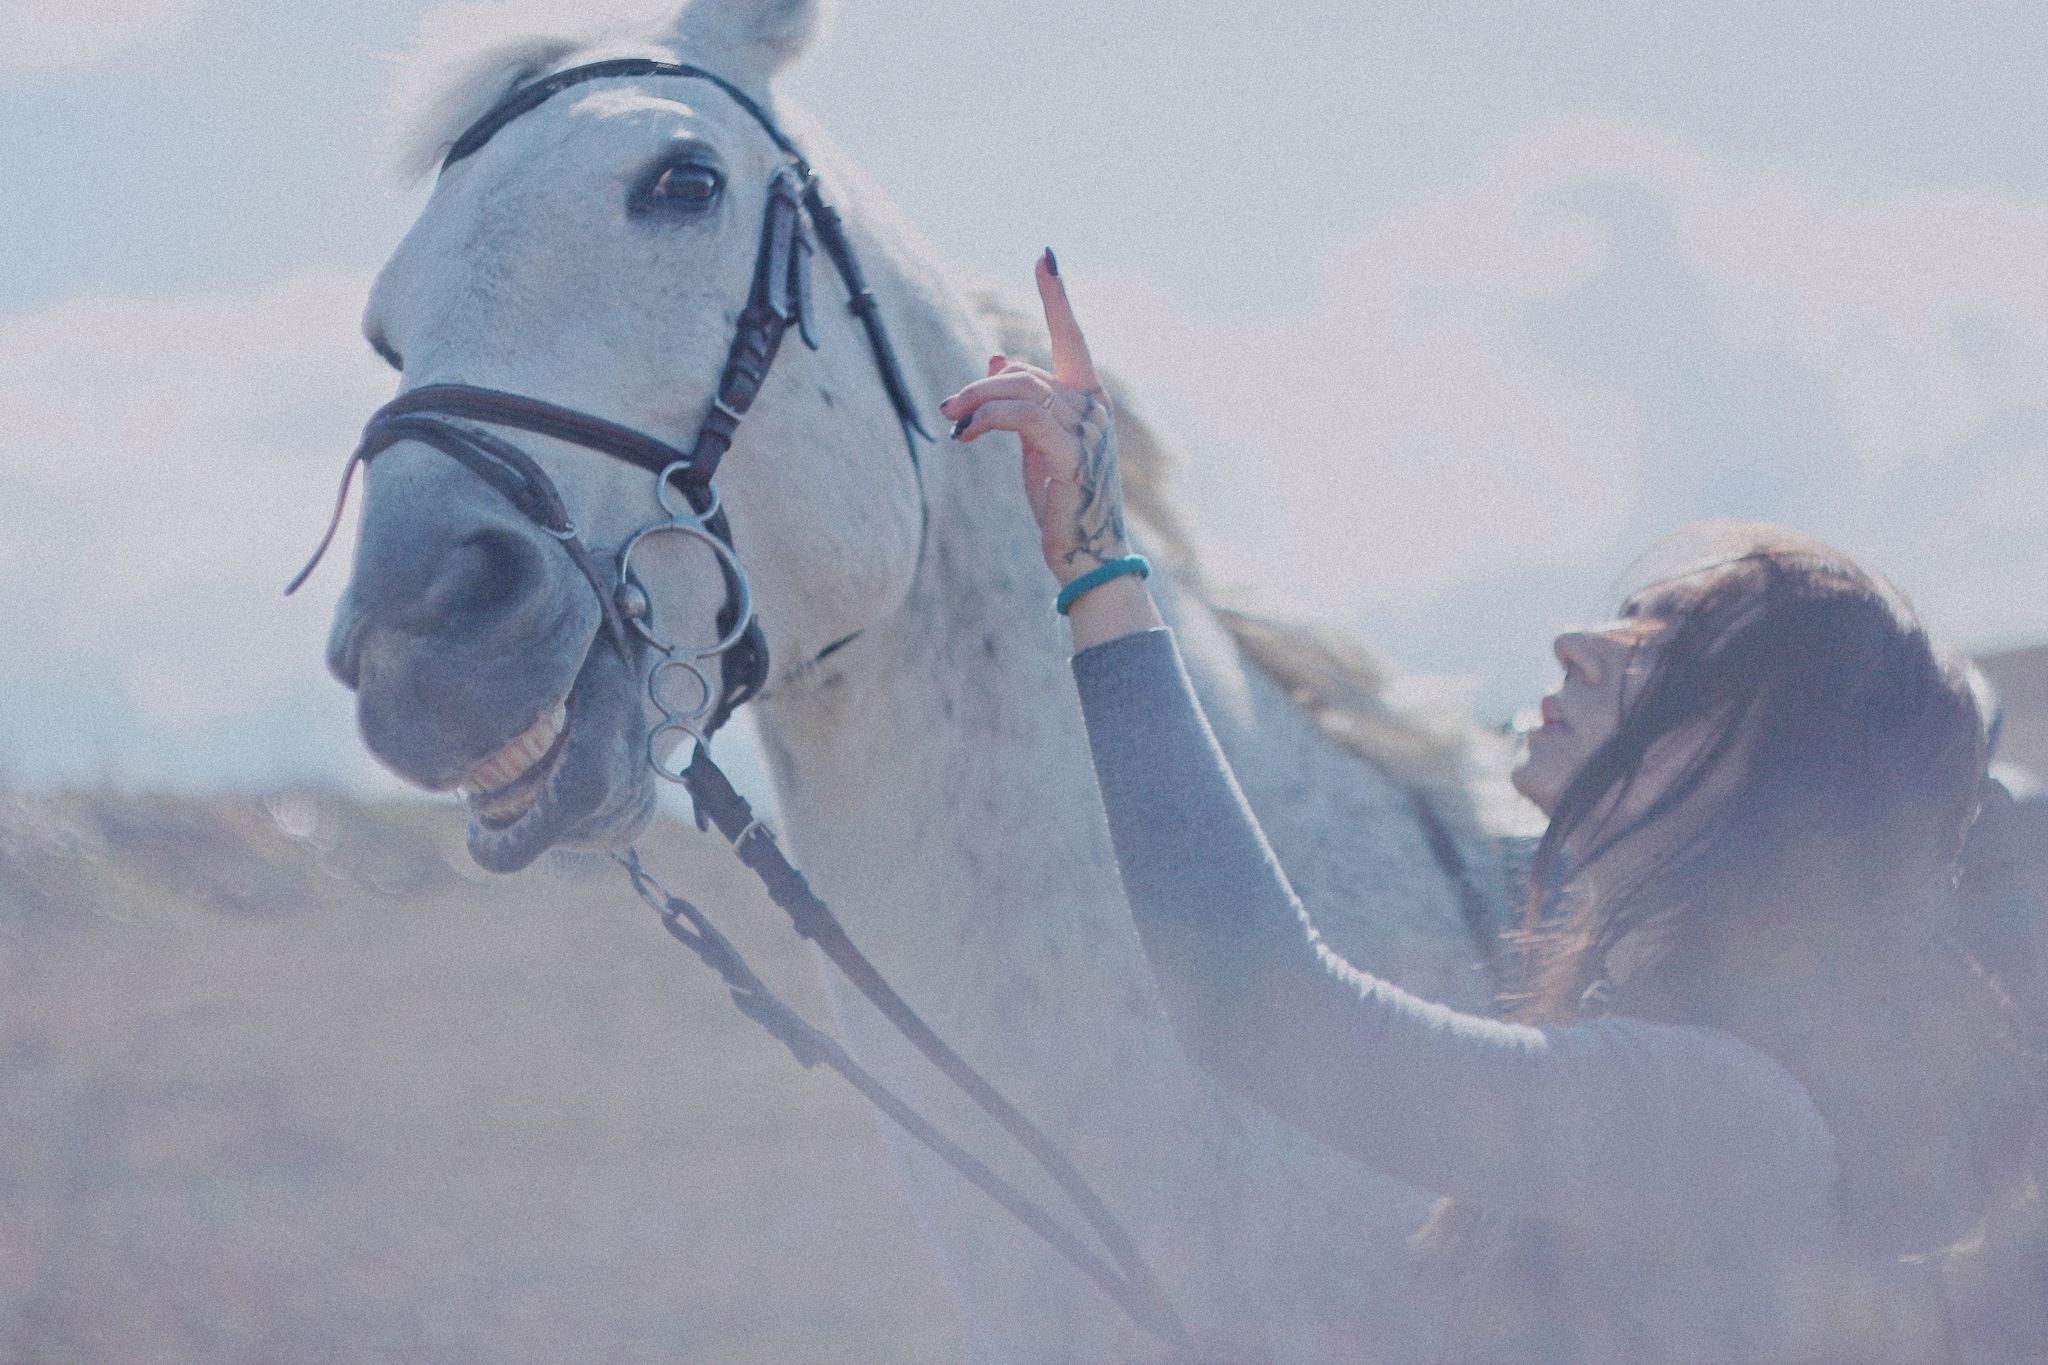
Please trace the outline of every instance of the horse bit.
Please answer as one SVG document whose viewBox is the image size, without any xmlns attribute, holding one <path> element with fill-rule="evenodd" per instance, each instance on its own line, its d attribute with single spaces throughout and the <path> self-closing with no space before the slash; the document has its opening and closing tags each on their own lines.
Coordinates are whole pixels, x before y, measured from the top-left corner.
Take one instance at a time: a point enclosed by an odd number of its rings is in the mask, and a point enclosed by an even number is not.
<svg viewBox="0 0 2048 1365">
<path fill-rule="evenodd" d="M 713 83 L 754 119 L 787 160 L 772 176 L 750 294 L 739 318 L 717 389 L 688 453 L 626 426 L 525 396 L 463 384 L 432 384 L 404 392 L 373 414 L 345 467 L 332 518 L 311 559 L 285 590 L 291 595 L 311 576 L 337 534 L 356 469 L 400 441 L 417 440 L 462 463 L 562 546 L 599 598 L 603 631 L 631 667 L 635 639 L 663 657 L 648 672 L 646 693 L 663 720 L 648 733 L 644 757 L 659 776 L 690 791 L 700 830 L 717 826 L 805 938 L 813 940 L 914 1045 L 1024 1148 L 1069 1198 L 1111 1254 L 1113 1268 L 1039 1205 L 925 1121 L 822 1033 L 773 996 L 709 919 L 646 872 L 632 848 L 614 856 L 669 932 L 720 973 L 738 1007 L 790 1048 L 805 1068 L 825 1062 L 959 1173 L 1008 1210 L 1103 1289 L 1140 1327 L 1178 1350 L 1188 1347 L 1187 1332 L 1128 1234 L 1059 1149 L 919 1018 L 858 949 L 709 755 L 709 738 L 768 681 L 770 658 L 713 478 L 791 326 L 813 350 L 809 223 L 844 284 L 917 469 L 917 438 L 925 433 L 839 214 L 824 200 L 811 165 L 759 104 L 729 81 L 700 67 L 629 57 L 573 67 L 515 90 L 455 139 L 441 171 L 477 152 L 504 126 L 574 84 L 609 78 L 659 76 L 698 79 Z M 553 438 L 641 467 L 656 477 L 655 496 L 666 518 L 629 534 L 610 572 L 582 541 L 551 478 L 525 451 L 474 423 L 490 423 Z M 706 546 L 716 558 L 726 591 L 711 645 L 696 649 L 666 639 L 656 630 L 650 598 L 633 569 L 635 551 L 675 538 Z M 659 746 L 670 737 L 693 756 L 686 766 L 662 761 Z M 707 666 L 719 661 L 716 686 Z"/>
</svg>

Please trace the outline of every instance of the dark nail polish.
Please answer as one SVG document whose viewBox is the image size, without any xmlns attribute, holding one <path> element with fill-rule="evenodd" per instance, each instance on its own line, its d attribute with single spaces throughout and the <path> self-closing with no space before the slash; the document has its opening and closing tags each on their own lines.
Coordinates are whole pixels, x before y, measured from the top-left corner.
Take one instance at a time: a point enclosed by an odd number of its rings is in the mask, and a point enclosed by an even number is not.
<svg viewBox="0 0 2048 1365">
<path fill-rule="evenodd" d="M 972 413 L 960 419 L 952 426 L 951 438 L 958 440 L 971 424 L 973 419 Z"/>
<path fill-rule="evenodd" d="M 1045 250 L 1045 259 L 1049 271 L 1054 277 L 1058 277 L 1060 273 L 1056 256 L 1052 249 L 1048 246 Z"/>
</svg>

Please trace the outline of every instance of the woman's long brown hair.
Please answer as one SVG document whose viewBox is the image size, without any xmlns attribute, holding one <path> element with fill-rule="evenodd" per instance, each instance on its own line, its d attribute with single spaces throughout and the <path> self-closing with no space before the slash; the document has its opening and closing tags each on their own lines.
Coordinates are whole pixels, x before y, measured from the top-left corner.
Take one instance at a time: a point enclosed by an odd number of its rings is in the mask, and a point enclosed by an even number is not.
<svg viewBox="0 0 2048 1365">
<path fill-rule="evenodd" d="M 1954 861 L 1975 805 L 1984 763 L 1984 731 L 1959 658 L 1936 648 L 1899 596 L 1841 553 L 1775 528 L 1757 527 L 1740 553 L 1635 593 L 1623 613 L 1661 623 L 1615 734 L 1589 758 L 1560 795 L 1538 853 L 1534 885 L 1555 884 L 1568 856 L 1574 881 L 1627 845 L 1658 848 L 1625 882 L 1555 923 L 1533 899 L 1522 924 L 1538 960 L 1530 1019 L 1566 1022 L 1617 940 L 1646 927 L 1679 945 L 1711 921 L 1764 905 L 1782 911 L 1792 890 L 1853 903 L 1866 918 L 1919 911 Z M 1636 786 L 1654 744 L 1681 733 L 1689 737 L 1690 759 L 1652 803 L 1624 822 L 1612 814 Z"/>
<path fill-rule="evenodd" d="M 1776 528 L 1741 527 L 1737 549 L 1634 594 L 1624 611 L 1657 624 L 1615 734 L 1592 754 L 1560 795 L 1541 846 L 1519 936 L 1526 988 L 1508 1012 L 1530 1023 L 1567 1023 L 1580 1016 L 1616 945 L 1632 935 L 1632 970 L 1598 997 L 1606 1009 L 1654 1021 L 1725 1028 L 1778 1060 L 1808 1089 L 1836 1137 L 1846 1226 L 1894 1254 L 1938 1246 L 1958 1235 L 2016 1178 L 2029 1098 L 2007 1021 L 1979 976 L 1937 937 L 1938 911 L 1977 801 L 1985 766 L 1985 731 L 1960 658 L 1936 646 L 1898 594 L 1840 552 Z M 1628 802 L 1658 741 L 1682 735 L 1689 758 L 1654 800 Z M 1563 882 L 1566 894 L 1547 906 L 1539 888 Z M 1627 875 L 1587 876 L 1626 861 Z"/>
</svg>

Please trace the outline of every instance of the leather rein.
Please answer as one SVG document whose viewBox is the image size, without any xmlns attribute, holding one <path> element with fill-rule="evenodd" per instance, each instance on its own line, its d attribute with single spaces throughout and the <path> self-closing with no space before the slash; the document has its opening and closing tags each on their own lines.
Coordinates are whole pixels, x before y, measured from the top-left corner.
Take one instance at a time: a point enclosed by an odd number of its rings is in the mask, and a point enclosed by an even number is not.
<svg viewBox="0 0 2048 1365">
<path fill-rule="evenodd" d="M 813 231 L 849 294 L 848 310 L 862 321 L 878 373 L 917 466 L 917 437 L 928 439 L 839 214 L 823 198 L 814 169 L 758 103 L 723 77 L 687 64 L 628 57 L 570 68 L 513 91 L 452 144 L 442 171 L 479 150 L 504 126 L 574 84 L 616 77 L 672 76 L 709 81 L 747 112 L 788 160 L 772 177 L 750 294 L 738 320 L 716 393 L 687 453 L 629 427 L 533 398 L 464 384 L 434 384 L 406 391 L 372 415 L 345 467 L 332 518 L 311 559 L 285 590 L 291 595 L 310 577 L 337 535 L 356 469 L 403 440 L 420 441 L 461 463 L 561 545 L 599 597 L 603 634 L 631 665 L 638 646 L 666 655 L 649 671 L 648 696 L 666 719 L 647 736 L 647 760 L 659 775 L 689 790 L 700 829 L 717 827 L 803 937 L 812 940 L 918 1050 L 1018 1142 L 1066 1195 L 1109 1253 L 1109 1264 L 1042 1207 L 944 1135 L 857 1064 L 840 1045 L 778 1001 L 701 911 L 660 884 L 630 848 L 615 856 L 670 933 L 721 974 L 737 1006 L 791 1049 L 803 1066 L 829 1065 L 955 1170 L 1003 1206 L 1105 1291 L 1142 1329 L 1179 1350 L 1189 1346 L 1185 1328 L 1132 1240 L 1063 1152 L 912 1011 L 857 947 L 708 754 L 710 737 L 769 680 L 769 653 L 712 479 L 792 326 L 813 350 L 810 262 Z M 657 499 L 670 518 L 635 531 L 609 569 L 583 542 L 553 481 L 529 455 L 477 422 L 543 435 L 634 465 L 655 476 Z M 666 642 L 654 627 L 648 595 L 631 570 L 634 547 L 663 533 L 690 536 L 716 553 L 726 590 L 712 647 L 690 650 Z M 677 669 L 695 678 L 703 700 L 692 709 L 675 709 L 662 675 Z M 673 770 L 657 750 L 669 731 L 693 754 L 687 766 Z M 715 657 L 720 667 L 715 686 L 705 667 Z"/>
</svg>

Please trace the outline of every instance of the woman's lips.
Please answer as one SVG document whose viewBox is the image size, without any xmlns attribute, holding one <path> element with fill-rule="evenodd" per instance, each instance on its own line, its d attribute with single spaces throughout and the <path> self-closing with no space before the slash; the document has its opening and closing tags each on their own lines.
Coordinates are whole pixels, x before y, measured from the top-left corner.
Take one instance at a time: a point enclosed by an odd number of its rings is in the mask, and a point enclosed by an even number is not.
<svg viewBox="0 0 2048 1365">
<path fill-rule="evenodd" d="M 1555 694 L 1543 696 L 1540 705 L 1540 715 L 1545 728 L 1568 728 L 1562 717 L 1561 706 Z"/>
</svg>

